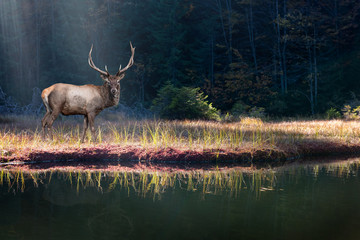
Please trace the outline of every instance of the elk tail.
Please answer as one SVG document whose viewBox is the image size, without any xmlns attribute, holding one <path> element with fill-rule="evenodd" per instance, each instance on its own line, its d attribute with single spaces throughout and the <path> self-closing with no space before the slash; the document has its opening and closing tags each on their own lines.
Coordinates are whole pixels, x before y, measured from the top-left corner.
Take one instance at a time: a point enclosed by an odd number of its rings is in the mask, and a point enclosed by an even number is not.
<svg viewBox="0 0 360 240">
<path fill-rule="evenodd" d="M 48 102 L 49 91 L 46 91 L 49 89 L 44 89 L 41 95 L 43 102 L 45 106 L 47 112 L 51 113 L 52 111 Z"/>
</svg>

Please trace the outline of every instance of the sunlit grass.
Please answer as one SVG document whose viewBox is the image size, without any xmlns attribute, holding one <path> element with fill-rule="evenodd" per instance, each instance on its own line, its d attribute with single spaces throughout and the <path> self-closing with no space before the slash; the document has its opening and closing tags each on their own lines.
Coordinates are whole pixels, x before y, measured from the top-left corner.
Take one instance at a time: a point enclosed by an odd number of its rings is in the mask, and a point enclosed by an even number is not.
<svg viewBox="0 0 360 240">
<path fill-rule="evenodd" d="M 54 127 L 54 134 L 53 139 L 41 140 L 40 119 L 33 118 L 27 121 L 20 117 L 16 124 L 0 124 L 0 153 L 3 157 L 10 151 L 30 151 L 34 149 L 40 150 L 81 147 L 105 144 L 133 145 L 145 148 L 164 148 L 169 147 L 185 149 L 225 149 L 229 150 L 275 148 L 281 145 L 294 145 L 311 140 L 320 140 L 355 144 L 359 143 L 360 131 L 360 122 L 354 121 L 333 120 L 329 121 L 322 120 L 302 121 L 267 122 L 254 118 L 243 118 L 240 122 L 228 123 L 201 121 L 172 121 L 150 120 L 134 121 L 126 120 L 109 122 L 101 119 L 97 119 L 97 142 L 91 141 L 91 135 L 88 131 L 86 143 L 82 144 L 81 140 L 82 124 L 73 120 L 58 122 Z"/>
</svg>

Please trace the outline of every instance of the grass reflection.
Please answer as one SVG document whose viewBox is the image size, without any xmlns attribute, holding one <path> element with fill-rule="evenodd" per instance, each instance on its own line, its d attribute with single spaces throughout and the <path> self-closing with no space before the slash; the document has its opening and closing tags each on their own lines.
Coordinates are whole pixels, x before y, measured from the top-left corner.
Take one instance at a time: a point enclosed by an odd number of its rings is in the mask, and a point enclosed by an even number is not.
<svg viewBox="0 0 360 240">
<path fill-rule="evenodd" d="M 50 189 L 55 178 L 64 184 L 67 184 L 77 192 L 89 188 L 93 188 L 100 192 L 107 192 L 123 190 L 129 194 L 133 192 L 139 196 L 144 197 L 151 197 L 154 199 L 160 199 L 163 192 L 178 189 L 191 192 L 196 191 L 201 192 L 203 197 L 207 195 L 227 194 L 232 197 L 238 197 L 242 190 L 251 191 L 259 199 L 262 192 L 277 190 L 282 190 L 280 184 L 279 178 L 290 176 L 295 179 L 300 175 L 305 173 L 314 175 L 315 180 L 320 174 L 327 174 L 335 177 L 344 178 L 358 175 L 360 162 L 357 160 L 343 163 L 320 164 L 286 167 L 274 169 L 244 170 L 240 168 L 205 170 L 193 170 L 173 169 L 169 170 L 137 169 L 130 169 L 115 171 L 87 170 L 63 170 L 59 169 L 45 170 L 29 170 L 0 168 L 0 186 L 14 192 L 23 192 L 28 188 L 33 187 L 38 188 L 41 184 Z"/>
</svg>

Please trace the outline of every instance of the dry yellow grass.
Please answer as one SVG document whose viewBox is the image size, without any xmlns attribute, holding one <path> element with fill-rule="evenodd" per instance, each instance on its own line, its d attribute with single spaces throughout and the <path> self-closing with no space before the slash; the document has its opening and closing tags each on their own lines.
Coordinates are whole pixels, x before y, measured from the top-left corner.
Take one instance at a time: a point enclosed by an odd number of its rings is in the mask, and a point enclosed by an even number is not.
<svg viewBox="0 0 360 240">
<path fill-rule="evenodd" d="M 41 140 L 40 118 L 17 117 L 0 125 L 0 146 L 1 156 L 6 155 L 9 151 L 13 152 L 39 150 L 54 150 L 92 146 L 110 145 L 137 146 L 143 148 L 165 148 L 169 147 L 181 149 L 197 150 L 208 149 L 223 149 L 235 151 L 250 149 L 277 149 L 281 146 L 295 147 L 309 142 L 332 143 L 359 145 L 360 129 L 360 121 L 331 120 L 267 122 L 254 118 L 243 118 L 240 122 L 227 123 L 203 121 L 176 121 L 146 120 L 136 121 L 125 119 L 117 119 L 113 115 L 111 121 L 101 118 L 97 118 L 97 142 L 90 141 L 90 133 L 84 145 L 79 142 L 82 129 L 82 120 L 68 119 L 57 122 L 54 127 L 54 139 Z"/>
</svg>

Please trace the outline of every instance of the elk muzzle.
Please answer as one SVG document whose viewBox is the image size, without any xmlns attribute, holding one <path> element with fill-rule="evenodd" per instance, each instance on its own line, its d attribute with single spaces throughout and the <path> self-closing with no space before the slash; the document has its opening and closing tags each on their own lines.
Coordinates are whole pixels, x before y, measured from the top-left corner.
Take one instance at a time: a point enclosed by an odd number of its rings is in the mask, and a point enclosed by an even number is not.
<svg viewBox="0 0 360 240">
<path fill-rule="evenodd" d="M 111 88 L 111 93 L 112 95 L 116 95 L 118 91 L 116 88 Z"/>
</svg>

